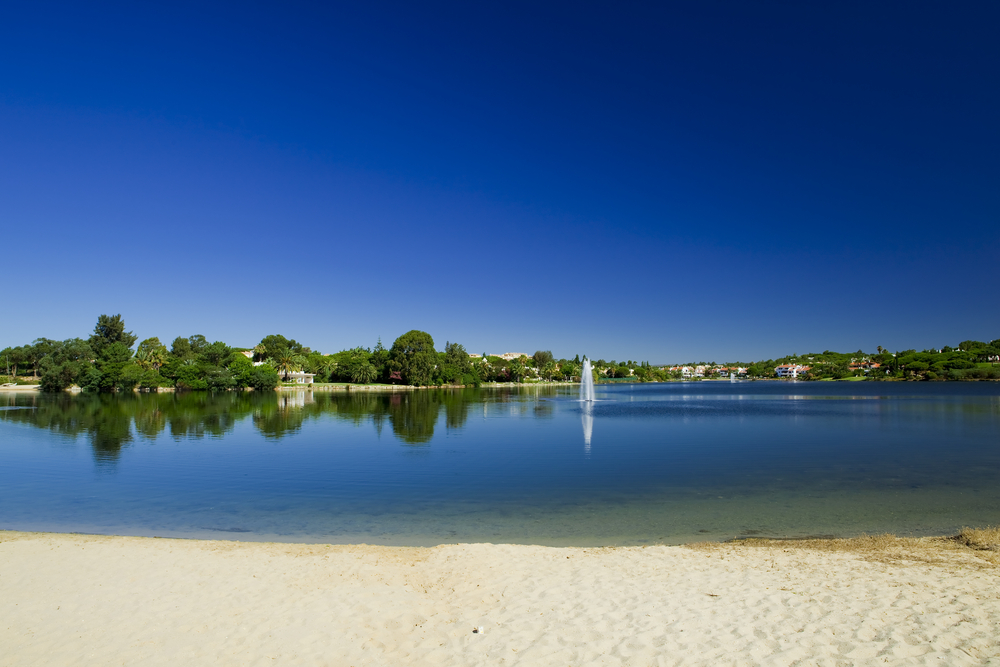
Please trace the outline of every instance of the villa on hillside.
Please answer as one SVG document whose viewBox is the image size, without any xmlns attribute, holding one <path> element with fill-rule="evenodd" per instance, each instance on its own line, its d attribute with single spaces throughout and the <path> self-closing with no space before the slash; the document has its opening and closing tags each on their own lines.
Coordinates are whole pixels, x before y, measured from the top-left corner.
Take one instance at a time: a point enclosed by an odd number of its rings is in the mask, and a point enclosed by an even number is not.
<svg viewBox="0 0 1000 667">
<path fill-rule="evenodd" d="M 793 364 L 783 364 L 775 368 L 776 375 L 779 377 L 788 377 L 795 378 L 799 375 L 809 370 L 812 367 Z"/>
<path fill-rule="evenodd" d="M 879 369 L 881 366 L 878 362 L 873 362 L 869 359 L 864 359 L 860 361 L 856 361 L 852 359 L 852 363 L 848 366 L 852 371 L 861 370 L 866 374 L 870 371 Z"/>
<path fill-rule="evenodd" d="M 507 353 L 488 353 L 486 357 L 497 357 L 507 361 L 518 359 L 523 357 L 528 358 L 532 356 L 525 353 L 517 353 L 509 352 Z M 473 359 L 480 359 L 484 357 L 481 354 L 469 353 L 469 357 Z"/>
</svg>

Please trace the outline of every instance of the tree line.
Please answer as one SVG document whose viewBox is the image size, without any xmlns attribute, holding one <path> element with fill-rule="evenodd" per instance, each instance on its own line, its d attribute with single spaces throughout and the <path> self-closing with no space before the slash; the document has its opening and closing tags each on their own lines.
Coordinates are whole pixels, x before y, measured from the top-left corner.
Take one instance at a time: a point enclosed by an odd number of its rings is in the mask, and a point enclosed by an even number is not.
<svg viewBox="0 0 1000 667">
<path fill-rule="evenodd" d="M 495 356 L 471 357 L 462 344 L 447 342 L 443 351 L 436 350 L 433 338 L 427 332 L 412 330 L 398 337 L 387 350 L 379 339 L 374 348 L 357 347 L 327 355 L 279 334 L 265 336 L 254 348 L 232 347 L 221 341 L 210 342 L 201 334 L 175 338 L 168 347 L 155 336 L 136 343 L 138 337 L 126 328 L 122 315 L 100 315 L 91 336 L 60 341 L 40 337 L 30 344 L 0 350 L 0 371 L 12 379 L 29 374 L 49 393 L 76 386 L 87 392 L 115 392 L 166 387 L 194 390 L 273 389 L 299 372 L 312 374 L 317 383 L 404 384 L 416 386 L 477 385 L 487 382 L 519 382 L 529 379 L 563 380 L 579 378 L 580 360 L 555 359 L 550 351 L 538 351 L 534 355 L 508 360 Z"/>
<path fill-rule="evenodd" d="M 483 383 L 541 381 L 579 381 L 582 368 L 581 357 L 557 360 L 549 350 L 510 359 L 485 354 L 472 358 L 462 344 L 447 342 L 442 352 L 437 350 L 429 333 L 414 329 L 398 337 L 387 350 L 379 339 L 373 349 L 360 346 L 327 355 L 279 334 L 267 335 L 251 349 L 230 346 L 221 341 L 209 342 L 202 334 L 174 338 L 169 348 L 155 336 L 141 341 L 126 326 L 120 315 L 100 315 L 91 336 L 60 341 L 40 338 L 27 345 L 0 350 L 0 370 L 11 380 L 30 374 L 45 392 L 61 391 L 74 385 L 87 392 L 112 392 L 169 387 L 192 390 L 273 389 L 297 372 L 310 373 L 316 383 L 403 384 L 416 386 L 479 385 Z M 789 354 L 777 359 L 719 365 L 709 361 L 691 365 L 705 366 L 707 376 L 719 369 L 746 368 L 749 378 L 775 378 L 775 368 L 785 363 L 810 367 L 798 376 L 803 379 L 842 379 L 850 377 L 933 380 L 1000 379 L 1000 339 L 986 343 L 972 340 L 939 349 L 890 351 L 879 346 L 875 352 Z M 598 360 L 591 362 L 595 381 L 666 381 L 681 378 L 681 371 L 643 361 Z"/>
</svg>

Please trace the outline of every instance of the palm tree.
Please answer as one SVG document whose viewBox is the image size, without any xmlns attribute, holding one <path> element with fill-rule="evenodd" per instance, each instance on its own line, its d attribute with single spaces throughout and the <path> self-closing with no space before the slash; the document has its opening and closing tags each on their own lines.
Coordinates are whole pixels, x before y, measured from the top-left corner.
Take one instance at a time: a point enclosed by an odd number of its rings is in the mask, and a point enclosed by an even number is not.
<svg viewBox="0 0 1000 667">
<path fill-rule="evenodd" d="M 365 363 L 359 364 L 352 374 L 352 381 L 358 383 L 367 384 L 374 380 L 377 374 L 375 367 L 366 361 Z"/>
<path fill-rule="evenodd" d="M 257 344 L 253 349 L 254 356 L 254 360 L 263 360 L 265 357 L 267 351 L 265 346 L 262 344 Z"/>
<path fill-rule="evenodd" d="M 283 379 L 287 381 L 289 373 L 295 371 L 295 356 L 293 353 L 286 351 L 281 351 L 274 359 L 275 368 L 278 372 L 283 374 Z"/>
<path fill-rule="evenodd" d="M 135 358 L 136 362 L 142 369 L 146 370 L 150 368 L 149 353 L 146 348 L 140 347 L 135 354 Z"/>
<path fill-rule="evenodd" d="M 300 355 L 295 354 L 289 351 L 283 351 L 278 353 L 278 357 L 274 359 L 276 370 L 283 374 L 283 379 L 287 381 L 289 373 L 299 371 L 306 360 Z"/>
<path fill-rule="evenodd" d="M 154 348 L 147 353 L 147 361 L 153 370 L 158 370 L 166 361 L 166 348 L 161 346 Z"/>
<path fill-rule="evenodd" d="M 317 370 L 327 375 L 330 381 L 332 381 L 332 373 L 336 368 L 338 364 L 331 356 L 325 356 L 318 361 L 318 366 Z"/>
</svg>

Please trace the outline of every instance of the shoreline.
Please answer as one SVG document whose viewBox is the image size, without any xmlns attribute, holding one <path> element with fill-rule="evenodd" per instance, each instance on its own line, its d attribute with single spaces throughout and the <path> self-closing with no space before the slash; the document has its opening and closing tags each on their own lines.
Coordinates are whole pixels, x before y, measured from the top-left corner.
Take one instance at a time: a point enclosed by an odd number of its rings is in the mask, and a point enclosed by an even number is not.
<svg viewBox="0 0 1000 667">
<path fill-rule="evenodd" d="M 278 386 L 272 391 L 279 392 L 285 391 L 352 392 L 401 392 L 434 389 L 462 389 L 476 387 L 472 385 L 451 385 L 429 386 L 392 385 L 329 384 L 295 386 Z M 739 380 L 735 383 L 765 382 L 809 383 L 826 382 L 876 383 L 891 382 L 947 383 L 1000 382 L 994 379 L 973 378 L 957 380 L 944 379 L 932 380 L 917 380 L 893 378 L 875 379 L 870 378 L 805 380 L 786 378 L 756 378 Z M 727 378 L 706 378 L 694 379 L 637 382 L 596 382 L 594 386 L 607 386 L 637 384 L 671 384 L 704 382 L 717 383 L 733 383 Z M 580 382 L 532 382 L 530 383 L 483 383 L 477 387 L 481 389 L 496 388 L 554 387 L 563 386 L 579 386 Z M 0 393 L 42 393 L 39 385 L 19 385 L 11 387 L 0 387 Z M 155 391 L 136 389 L 126 393 L 180 393 L 192 391 L 208 391 L 200 390 L 179 389 L 172 387 L 159 387 Z M 74 386 L 66 389 L 62 392 L 75 394 L 82 393 L 81 389 Z M 252 391 L 247 390 L 224 390 L 226 391 Z"/>
<path fill-rule="evenodd" d="M 953 539 L 872 537 L 843 540 L 719 543 L 674 546 L 578 548 L 491 544 L 454 544 L 427 548 L 243 542 L 0 531 L 0 664 L 176 664 L 182 660 L 228 664 L 492 664 L 558 665 L 609 664 L 927 664 L 972 665 L 1000 658 L 995 629 L 1000 623 L 1000 552 L 968 548 Z"/>
</svg>

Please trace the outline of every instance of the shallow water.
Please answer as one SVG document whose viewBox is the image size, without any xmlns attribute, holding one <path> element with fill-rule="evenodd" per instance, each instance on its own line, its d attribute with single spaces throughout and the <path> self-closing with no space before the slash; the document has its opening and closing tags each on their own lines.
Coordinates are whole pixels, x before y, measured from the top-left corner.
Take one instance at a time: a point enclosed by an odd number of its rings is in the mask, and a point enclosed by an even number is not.
<svg viewBox="0 0 1000 667">
<path fill-rule="evenodd" d="M 703 382 L 598 386 L 595 404 L 579 403 L 577 387 L 507 389 L 427 390 L 384 394 L 305 392 L 101 396 L 14 394 L 0 396 L 0 528 L 188 537 L 413 545 L 479 541 L 571 545 L 674 543 L 750 535 L 791 537 L 889 531 L 913 535 L 955 533 L 962 525 L 1000 524 L 1000 386 L 996 383 L 911 383 Z"/>
</svg>

